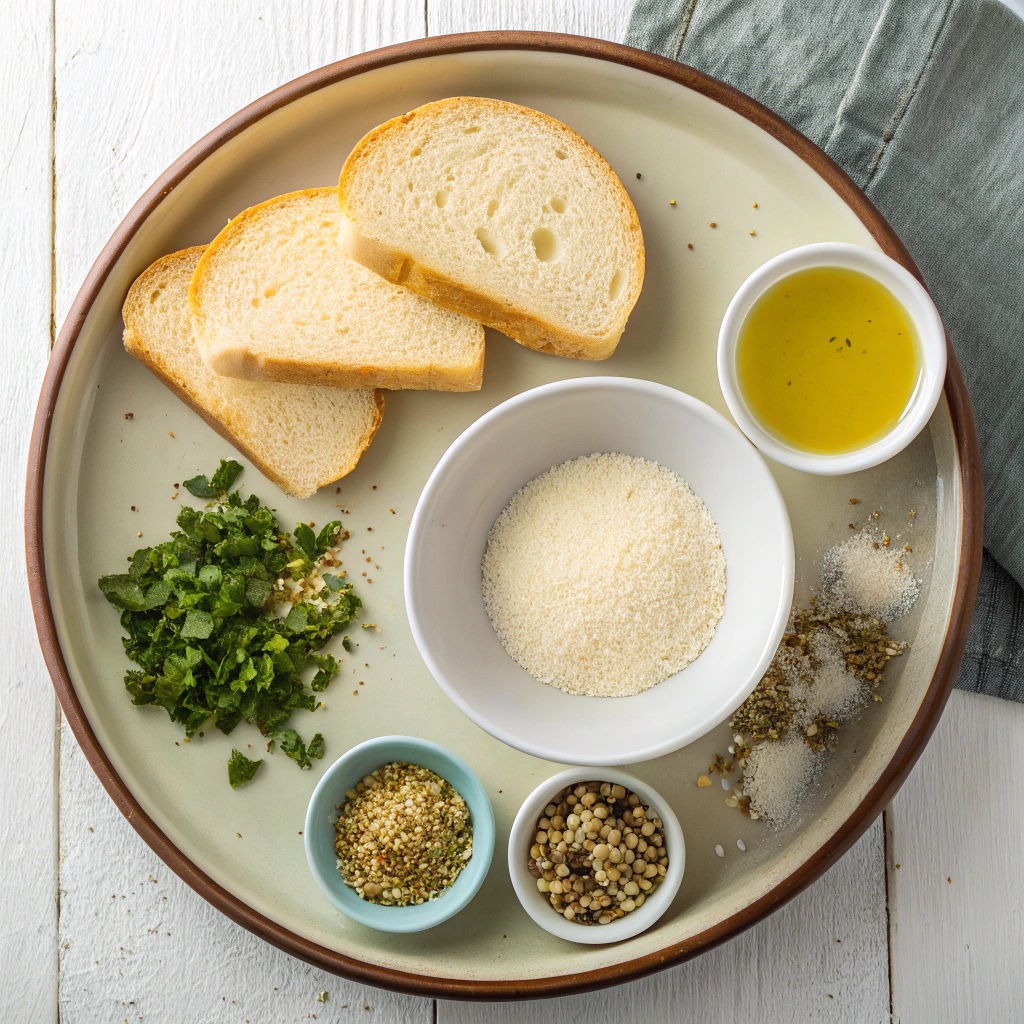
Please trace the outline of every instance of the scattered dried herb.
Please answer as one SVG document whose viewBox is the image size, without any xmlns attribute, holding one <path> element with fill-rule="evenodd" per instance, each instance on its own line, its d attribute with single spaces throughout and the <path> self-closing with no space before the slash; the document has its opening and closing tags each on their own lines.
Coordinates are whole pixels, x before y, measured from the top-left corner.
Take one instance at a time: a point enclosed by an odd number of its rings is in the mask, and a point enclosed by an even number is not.
<svg viewBox="0 0 1024 1024">
<path fill-rule="evenodd" d="M 729 749 L 730 761 L 718 754 L 708 771 L 724 775 L 740 769 L 747 778 L 750 755 L 765 745 L 798 738 L 817 754 L 835 749 L 840 729 L 839 717 L 816 713 L 808 722 L 808 707 L 804 702 L 805 696 L 793 691 L 810 684 L 813 692 L 814 679 L 822 667 L 819 652 L 823 638 L 831 652 L 838 650 L 844 671 L 860 681 L 876 702 L 882 699 L 876 692 L 888 661 L 909 649 L 909 645 L 890 636 L 886 623 L 879 618 L 839 608 L 820 608 L 813 599 L 809 608 L 795 608 L 775 658 L 749 698 L 738 709 L 729 723 L 735 734 Z M 739 808 L 747 817 L 759 817 L 749 794 L 739 785 L 726 799 L 727 806 Z"/>
</svg>

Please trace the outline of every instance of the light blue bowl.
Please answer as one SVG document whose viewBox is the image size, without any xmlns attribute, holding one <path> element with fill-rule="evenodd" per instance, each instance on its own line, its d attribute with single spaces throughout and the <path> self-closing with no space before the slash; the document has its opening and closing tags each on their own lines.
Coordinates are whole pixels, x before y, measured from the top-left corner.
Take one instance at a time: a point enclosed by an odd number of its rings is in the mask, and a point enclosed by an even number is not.
<svg viewBox="0 0 1024 1024">
<path fill-rule="evenodd" d="M 466 763 L 450 751 L 430 741 L 406 736 L 386 736 L 367 741 L 354 747 L 328 768 L 313 792 L 307 812 L 304 833 L 306 855 L 313 875 L 332 903 L 347 916 L 362 924 L 382 931 L 408 933 L 429 929 L 451 918 L 468 904 L 480 889 L 489 869 L 494 848 L 495 826 L 491 804 L 480 782 Z M 427 768 L 449 782 L 468 804 L 473 828 L 473 855 L 452 887 L 439 897 L 418 905 L 403 907 L 383 906 L 363 900 L 343 880 L 336 866 L 335 839 L 336 808 L 346 802 L 345 793 L 367 775 L 386 764 L 394 761 L 411 763 Z"/>
</svg>

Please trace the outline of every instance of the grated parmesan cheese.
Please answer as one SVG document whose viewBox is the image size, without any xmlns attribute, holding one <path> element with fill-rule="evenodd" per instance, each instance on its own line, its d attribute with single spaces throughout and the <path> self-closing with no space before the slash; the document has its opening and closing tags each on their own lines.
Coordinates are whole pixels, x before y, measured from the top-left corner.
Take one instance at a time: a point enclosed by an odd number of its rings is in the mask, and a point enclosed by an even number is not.
<svg viewBox="0 0 1024 1024">
<path fill-rule="evenodd" d="M 564 463 L 535 478 L 515 494 L 490 530 L 482 565 L 483 597 L 494 631 L 509 654 L 535 678 L 575 695 L 622 696 L 637 694 L 672 676 L 698 657 L 710 641 L 725 608 L 726 566 L 718 526 L 701 500 L 677 474 L 655 462 L 619 454 L 593 454 Z"/>
</svg>

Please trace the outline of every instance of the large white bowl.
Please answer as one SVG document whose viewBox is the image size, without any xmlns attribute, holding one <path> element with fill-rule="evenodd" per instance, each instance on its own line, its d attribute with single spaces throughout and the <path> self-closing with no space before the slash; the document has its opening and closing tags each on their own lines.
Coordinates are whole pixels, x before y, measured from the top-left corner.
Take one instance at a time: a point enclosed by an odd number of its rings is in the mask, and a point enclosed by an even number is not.
<svg viewBox="0 0 1024 1024">
<path fill-rule="evenodd" d="M 790 523 L 784 501 L 763 459 L 737 429 L 704 403 L 662 384 L 628 378 L 586 377 L 542 386 L 514 397 L 478 419 L 446 450 L 423 490 L 412 519 L 405 556 L 405 595 L 408 618 L 418 649 L 441 688 L 467 716 L 498 739 L 528 753 L 558 762 L 597 766 L 632 763 L 663 755 L 696 739 L 728 717 L 750 693 L 770 663 L 785 627 L 793 596 L 794 552 Z M 552 466 L 595 452 L 616 452 L 654 460 L 680 474 L 701 497 L 720 527 L 727 568 L 726 607 L 712 642 L 687 668 L 638 696 L 596 698 L 571 695 L 534 679 L 504 651 L 485 612 L 481 586 L 481 562 L 491 524 L 520 487 Z"/>
</svg>

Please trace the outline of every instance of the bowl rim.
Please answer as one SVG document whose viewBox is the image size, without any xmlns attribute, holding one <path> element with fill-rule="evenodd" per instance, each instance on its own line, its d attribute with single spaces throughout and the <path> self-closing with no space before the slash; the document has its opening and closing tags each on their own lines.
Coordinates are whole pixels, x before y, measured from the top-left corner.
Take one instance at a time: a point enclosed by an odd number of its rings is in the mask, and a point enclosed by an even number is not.
<svg viewBox="0 0 1024 1024">
<path fill-rule="evenodd" d="M 508 868 L 513 887 L 524 910 L 539 927 L 564 940 L 589 945 L 610 944 L 634 937 L 649 929 L 668 911 L 682 883 L 686 861 L 685 838 L 677 816 L 665 798 L 644 781 L 617 768 L 581 766 L 568 769 L 550 777 L 536 787 L 523 801 L 511 827 L 508 845 Z M 574 924 L 552 912 L 536 887 L 534 877 L 527 871 L 525 854 L 529 849 L 528 836 L 539 813 L 553 794 L 571 783 L 594 780 L 622 785 L 639 796 L 642 801 L 655 809 L 662 821 L 670 856 L 666 875 L 643 905 L 619 920 L 603 926 L 590 927 Z"/>
<path fill-rule="evenodd" d="M 521 407 L 564 393 L 589 390 L 637 392 L 670 400 L 744 446 L 748 443 L 739 430 L 716 410 L 693 396 L 669 386 L 641 378 L 614 376 L 585 376 L 548 383 L 517 394 L 489 410 L 468 426 L 442 455 L 420 493 L 409 526 L 403 570 L 403 585 L 407 618 L 418 652 L 443 693 L 475 724 L 505 744 L 539 758 L 555 762 L 584 764 L 597 768 L 609 763 L 608 751 L 596 752 L 592 761 L 546 746 L 542 739 L 524 738 L 509 733 L 501 723 L 484 714 L 452 685 L 433 654 L 430 631 L 424 627 L 415 598 L 417 565 L 424 547 L 421 534 L 425 531 L 436 495 L 451 468 L 478 436 L 502 419 L 516 414 Z M 764 469 L 767 492 L 776 503 L 784 525 L 779 537 L 784 565 L 772 626 L 758 661 L 745 675 L 744 693 L 736 700 L 733 693 L 714 715 L 662 742 L 616 755 L 613 763 L 623 765 L 646 761 L 676 751 L 725 721 L 751 692 L 768 667 L 782 639 L 791 609 L 795 577 L 795 547 L 787 505 L 767 464 L 754 452 Z"/>
<path fill-rule="evenodd" d="M 304 821 L 303 843 L 308 865 L 314 878 L 333 906 L 352 920 L 380 931 L 395 933 L 413 933 L 435 927 L 459 913 L 475 898 L 490 871 L 495 843 L 495 823 L 492 805 L 483 786 L 469 765 L 458 755 L 433 741 L 411 736 L 397 734 L 370 738 L 350 748 L 330 765 L 318 781 L 310 797 Z M 358 757 L 370 753 L 380 753 L 382 765 L 399 758 L 386 753 L 400 745 L 412 747 L 462 772 L 468 781 L 468 786 L 455 789 L 469 806 L 473 827 L 473 856 L 450 888 L 435 900 L 412 907 L 385 907 L 365 901 L 351 893 L 338 872 L 324 873 L 317 859 L 318 841 L 318 819 L 323 810 L 322 801 L 337 799 L 331 794 L 337 793 L 344 797 L 344 773 Z M 447 774 L 436 772 L 452 784 Z M 408 911 L 417 911 L 415 917 Z"/>
<path fill-rule="evenodd" d="M 839 242 L 819 242 L 793 248 L 767 261 L 745 279 L 729 303 L 720 328 L 717 353 L 719 383 L 732 416 L 743 433 L 765 455 L 786 466 L 811 474 L 834 475 L 850 473 L 874 467 L 898 454 L 921 432 L 931 417 L 941 397 L 946 370 L 946 339 L 941 317 L 926 289 L 911 273 L 887 255 L 861 245 Z M 921 379 L 901 417 L 884 436 L 854 451 L 832 455 L 809 452 L 789 445 L 763 427 L 744 399 L 736 367 L 736 352 L 740 330 L 754 303 L 774 284 L 801 270 L 827 266 L 838 267 L 862 272 L 890 291 L 911 317 L 917 330 L 922 368 Z M 892 284 L 911 293 L 911 304 L 901 301 Z"/>
<path fill-rule="evenodd" d="M 519 999 L 569 995 L 637 979 L 690 959 L 743 932 L 776 910 L 816 880 L 860 838 L 902 785 L 932 735 L 950 694 L 965 651 L 981 570 L 984 501 L 979 442 L 971 403 L 960 367 L 948 339 L 945 391 L 956 449 L 962 535 L 956 580 L 941 652 L 926 696 L 880 777 L 831 838 L 761 898 L 704 930 L 650 954 L 639 955 L 616 965 L 533 979 L 477 979 L 424 975 L 386 965 L 370 964 L 298 934 L 249 906 L 181 852 L 145 809 L 117 771 L 91 725 L 77 693 L 56 630 L 45 567 L 43 494 L 52 421 L 64 378 L 78 339 L 107 279 L 140 228 L 189 173 L 250 126 L 292 102 L 345 79 L 403 62 L 456 54 L 508 50 L 566 54 L 627 66 L 697 92 L 756 125 L 810 167 L 831 187 L 884 250 L 920 278 L 920 272 L 897 233 L 848 174 L 820 148 L 766 106 L 721 81 L 675 60 L 612 42 L 555 32 L 489 31 L 417 39 L 355 55 L 307 73 L 275 89 L 230 116 L 172 162 L 144 192 L 106 242 L 78 290 L 54 344 L 41 387 L 28 451 L 25 502 L 26 564 L 33 615 L 44 661 L 68 724 L 104 789 L 135 831 L 182 880 L 228 918 L 273 945 L 316 966 L 359 982 L 419 996 L 471 999 Z"/>
</svg>

